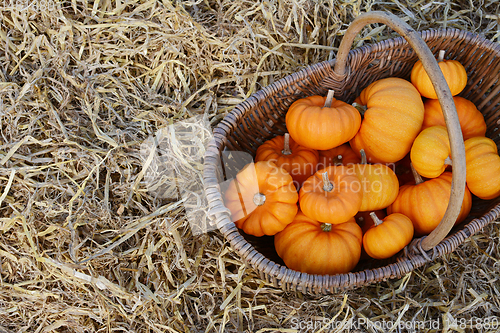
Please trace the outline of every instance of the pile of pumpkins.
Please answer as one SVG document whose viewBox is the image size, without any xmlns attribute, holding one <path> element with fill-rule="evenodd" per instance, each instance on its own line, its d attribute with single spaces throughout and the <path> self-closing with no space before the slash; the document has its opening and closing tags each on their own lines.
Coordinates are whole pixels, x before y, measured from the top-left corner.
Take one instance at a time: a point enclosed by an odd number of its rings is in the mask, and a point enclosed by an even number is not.
<svg viewBox="0 0 500 333">
<path fill-rule="evenodd" d="M 335 99 L 331 90 L 327 97 L 311 96 L 295 101 L 290 107 L 286 115 L 287 134 L 266 141 L 257 149 L 255 162 L 245 166 L 230 183 L 224 195 L 226 205 L 236 226 L 248 234 L 256 236 L 273 235 L 275 249 L 288 268 L 302 272 L 321 275 L 350 272 L 364 256 L 380 260 L 395 255 L 411 242 L 414 236 L 426 235 L 436 228 L 446 211 L 451 191 L 452 165 L 448 135 L 442 111 L 434 89 L 419 60 L 412 69 L 410 82 L 400 78 L 386 78 L 374 82 L 364 89 L 352 105 Z M 495 142 L 485 136 L 486 125 L 482 114 L 471 101 L 457 96 L 467 85 L 467 73 L 462 64 L 455 60 L 444 60 L 444 52 L 440 51 L 438 62 L 453 95 L 465 145 L 466 155 L 467 185 L 460 214 L 456 223 L 462 222 L 471 211 L 472 194 L 482 199 L 491 199 L 500 195 L 500 159 Z"/>
</svg>

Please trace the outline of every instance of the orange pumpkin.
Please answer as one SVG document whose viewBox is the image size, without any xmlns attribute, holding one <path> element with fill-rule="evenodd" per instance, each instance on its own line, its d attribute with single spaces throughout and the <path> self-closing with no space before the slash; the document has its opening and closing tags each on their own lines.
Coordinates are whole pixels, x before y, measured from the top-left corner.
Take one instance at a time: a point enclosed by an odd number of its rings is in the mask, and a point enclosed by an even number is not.
<svg viewBox="0 0 500 333">
<path fill-rule="evenodd" d="M 308 217 L 299 211 L 292 223 L 274 237 L 274 242 L 277 253 L 283 260 L 288 268 L 304 273 L 321 275 L 346 273 L 352 270 L 359 261 L 361 252 L 362 233 L 360 227 L 356 224 L 352 218 L 347 222 L 340 224 L 336 224 L 322 223 Z"/>
<path fill-rule="evenodd" d="M 361 149 L 361 163 L 350 165 L 349 170 L 353 172 L 358 178 L 361 184 L 362 198 L 362 202 L 359 211 L 370 211 L 384 209 L 394 202 L 399 192 L 399 182 L 396 175 L 390 168 L 383 164 L 376 164 L 372 165 L 366 163 L 366 157 L 364 151 Z"/>
<path fill-rule="evenodd" d="M 412 222 L 408 217 L 402 214 L 396 213 L 389 215 L 382 220 L 378 218 L 376 214 L 372 212 L 370 215 L 374 222 L 374 225 L 363 235 L 363 248 L 369 256 L 375 259 L 385 259 L 394 255 L 400 251 L 411 242 L 414 234 L 414 230 Z"/>
<path fill-rule="evenodd" d="M 471 101 L 459 96 L 453 97 L 462 132 L 463 138 L 465 140 L 478 136 L 485 136 L 487 127 L 484 118 L 482 114 Z M 433 126 L 446 126 L 441 106 L 438 100 L 429 99 L 424 102 L 425 113 L 424 116 L 423 129 Z"/>
<path fill-rule="evenodd" d="M 444 51 L 441 49 L 438 60 L 438 64 L 449 86 L 452 96 L 458 95 L 465 87 L 467 83 L 467 74 L 465 68 L 459 61 L 453 60 L 444 60 Z M 414 64 L 411 73 L 411 80 L 422 96 L 432 99 L 437 99 L 437 95 L 431 82 L 420 60 Z"/>
<path fill-rule="evenodd" d="M 251 163 L 245 166 L 230 183 L 228 188 L 225 192 L 225 205 L 231 211 L 232 219 L 238 228 L 242 229 L 245 233 L 256 236 L 273 235 L 282 230 L 292 221 L 298 210 L 297 202 L 298 200 L 298 195 L 291 176 L 283 169 L 276 166 L 273 162 L 267 161 L 259 161 L 261 162 Z"/>
<path fill-rule="evenodd" d="M 346 165 L 358 163 L 361 161 L 357 154 L 353 151 L 349 144 L 346 143 L 337 147 L 327 150 L 323 150 L 319 151 L 319 161 L 318 165 L 317 170 L 320 170 L 329 166 L 334 165 Z"/>
<path fill-rule="evenodd" d="M 363 148 L 368 158 L 368 161 L 374 163 L 392 163 L 401 160 L 410 150 L 412 144 L 422 126 L 424 111 L 423 103 L 420 95 L 414 86 L 406 80 L 398 78 L 386 78 L 374 82 L 362 91 L 356 102 L 367 107 L 360 129 L 354 138 L 350 142 L 351 146 L 357 154 Z"/>
<path fill-rule="evenodd" d="M 353 217 L 358 211 L 362 201 L 361 185 L 358 178 L 344 166 L 331 166 L 317 172 L 304 182 L 299 194 L 299 202 L 301 209 L 304 214 L 312 219 L 322 222 L 337 224 L 347 221 Z"/>
<path fill-rule="evenodd" d="M 290 107 L 286 115 L 286 124 L 288 131 L 294 140 L 301 145 L 309 148 L 321 150 L 327 150 L 338 146 L 352 139 L 359 129 L 361 122 L 361 117 L 357 109 L 350 105 L 334 98 L 332 93 L 330 93 L 331 99 L 320 96 L 312 96 L 295 101 Z"/>
<path fill-rule="evenodd" d="M 450 158 L 451 150 L 447 129 L 443 126 L 433 126 L 423 130 L 417 137 L 414 142 L 410 152 L 411 161 L 416 171 L 422 176 L 428 178 L 436 178 L 444 172 L 447 166 L 453 164 Z"/>
<path fill-rule="evenodd" d="M 363 234 L 374 225 L 374 221 L 370 215 L 372 211 L 367 211 L 363 212 L 359 211 L 355 216 L 355 220 L 357 224 L 361 227 Z M 375 210 L 377 211 L 373 211 L 373 213 L 375 213 L 378 218 L 382 219 L 386 217 L 386 215 L 385 210 Z"/>
<path fill-rule="evenodd" d="M 500 196 L 500 159 L 495 141 L 485 137 L 474 137 L 465 141 L 466 165 L 466 181 L 472 193 L 482 199 L 488 200 Z"/>
<path fill-rule="evenodd" d="M 415 184 L 408 184 L 400 187 L 399 194 L 394 203 L 387 208 L 387 214 L 400 213 L 408 217 L 413 223 L 416 236 L 426 235 L 435 229 L 442 219 L 448 206 L 451 190 L 451 172 L 445 172 L 438 177 L 425 181 L 415 172 Z M 472 205 L 472 200 L 470 192 L 466 186 L 461 212 L 455 224 L 457 224 L 464 220 L 469 213 Z"/>
<path fill-rule="evenodd" d="M 279 167 L 281 167 L 287 171 L 292 177 L 298 186 L 299 186 L 316 171 L 316 167 L 319 159 L 319 154 L 317 150 L 311 149 L 297 144 L 287 133 L 283 136 L 278 136 L 265 142 L 258 147 L 256 154 L 255 161 L 272 161 Z"/>
</svg>

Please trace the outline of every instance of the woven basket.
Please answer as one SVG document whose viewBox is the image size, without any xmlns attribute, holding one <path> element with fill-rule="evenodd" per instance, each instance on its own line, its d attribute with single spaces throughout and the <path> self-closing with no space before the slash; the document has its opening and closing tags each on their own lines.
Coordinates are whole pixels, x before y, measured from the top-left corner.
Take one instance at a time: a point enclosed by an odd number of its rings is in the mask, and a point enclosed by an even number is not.
<svg viewBox="0 0 500 333">
<path fill-rule="evenodd" d="M 483 114 L 487 125 L 487 135 L 499 146 L 500 139 L 500 45 L 489 41 L 478 35 L 456 29 L 430 30 L 417 33 L 394 15 L 380 12 L 372 12 L 360 16 L 352 23 L 345 35 L 336 59 L 311 66 L 284 78 L 257 92 L 240 104 L 222 120 L 214 130 L 214 137 L 207 150 L 204 163 L 204 182 L 211 218 L 236 252 L 266 280 L 285 290 L 296 290 L 307 293 L 328 294 L 402 276 L 444 254 L 450 253 L 466 239 L 500 216 L 500 199 L 485 201 L 474 197 L 472 210 L 467 220 L 450 231 L 460 208 L 465 182 L 465 153 L 457 116 L 451 95 L 435 59 L 435 55 L 441 49 L 446 50 L 446 58 L 459 60 L 465 67 L 468 74 L 468 84 L 460 95 L 472 101 Z M 400 77 L 408 80 L 413 64 L 420 58 L 433 82 L 445 114 L 452 148 L 453 172 L 452 192 L 448 209 L 439 226 L 431 235 L 414 240 L 404 251 L 386 261 L 374 261 L 363 266 L 358 265 L 352 273 L 332 275 L 312 275 L 288 269 L 274 251 L 272 237 L 257 238 L 244 235 L 231 221 L 229 212 L 224 205 L 220 185 L 225 180 L 221 166 L 221 157 L 224 151 L 243 151 L 255 156 L 255 151 L 264 141 L 286 132 L 285 115 L 290 105 L 297 99 L 312 95 L 325 95 L 329 88 L 337 91 L 336 98 L 351 103 L 367 85 L 377 80 L 388 77 Z M 353 39 L 365 24 L 376 22 L 387 24 L 403 36 L 349 51 Z"/>
</svg>

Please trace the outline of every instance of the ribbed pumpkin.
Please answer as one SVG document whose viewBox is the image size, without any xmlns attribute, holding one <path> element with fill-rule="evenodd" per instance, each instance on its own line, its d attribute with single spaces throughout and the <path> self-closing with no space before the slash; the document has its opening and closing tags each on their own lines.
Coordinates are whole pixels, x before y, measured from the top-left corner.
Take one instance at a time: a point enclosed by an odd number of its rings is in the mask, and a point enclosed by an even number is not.
<svg viewBox="0 0 500 333">
<path fill-rule="evenodd" d="M 297 202 L 298 196 L 293 180 L 286 170 L 278 167 L 272 162 L 268 161 L 259 161 L 261 162 L 251 163 L 245 166 L 230 183 L 228 188 L 225 192 L 225 206 L 231 211 L 232 219 L 238 228 L 242 229 L 245 233 L 256 236 L 273 235 L 285 228 L 285 226 L 292 222 L 298 210 Z"/>
<path fill-rule="evenodd" d="M 472 193 L 482 199 L 488 200 L 500 196 L 500 159 L 495 141 L 485 137 L 474 137 L 465 141 L 466 165 L 466 181 Z"/>
<path fill-rule="evenodd" d="M 328 150 L 319 150 L 319 161 L 317 169 L 318 170 L 334 165 L 347 165 L 351 164 L 360 163 L 360 158 L 352 149 L 348 143 L 336 147 Z"/>
<path fill-rule="evenodd" d="M 414 234 L 414 228 L 411 220 L 405 215 L 398 213 L 390 214 L 382 220 L 378 218 L 376 214 L 372 212 L 370 215 L 374 221 L 374 225 L 363 234 L 363 247 L 366 253 L 371 257 L 375 259 L 385 259 L 394 255 L 400 251 L 411 242 Z"/>
<path fill-rule="evenodd" d="M 465 68 L 459 61 L 453 60 L 444 60 L 444 51 L 440 50 L 438 58 L 438 64 L 449 86 L 452 96 L 459 94 L 465 87 L 467 83 L 467 74 Z M 423 97 L 433 99 L 437 99 L 437 95 L 433 86 L 420 60 L 414 64 L 411 73 L 411 81 L 415 86 Z"/>
<path fill-rule="evenodd" d="M 424 115 L 423 103 L 420 95 L 414 86 L 406 80 L 398 78 L 386 78 L 374 82 L 362 91 L 356 102 L 367 106 L 361 126 L 359 131 L 350 143 L 354 151 L 358 153 L 361 148 L 365 150 L 369 162 L 376 163 L 392 163 L 401 160 L 410 150 L 412 144 L 421 129 Z"/>
<path fill-rule="evenodd" d="M 485 136 L 487 127 L 482 113 L 477 109 L 474 103 L 462 97 L 456 96 L 453 97 L 462 132 L 463 138 L 465 140 L 478 136 Z M 429 99 L 424 102 L 425 115 L 424 116 L 423 129 L 433 126 L 446 126 L 439 101 L 434 99 Z"/>
<path fill-rule="evenodd" d="M 433 126 L 423 130 L 416 138 L 411 149 L 411 161 L 416 171 L 422 176 L 428 178 L 436 178 L 444 172 L 447 166 L 452 164 L 450 157 L 451 152 L 448 134 L 446 127 L 442 126 Z"/>
<path fill-rule="evenodd" d="M 362 198 L 362 202 L 359 211 L 370 211 L 384 209 L 394 202 L 399 192 L 399 182 L 397 177 L 394 172 L 390 168 L 383 164 L 367 164 L 365 154 L 363 150 L 361 150 L 361 163 L 349 165 L 348 167 L 358 178 L 361 184 Z"/>
<path fill-rule="evenodd" d="M 281 167 L 287 171 L 292 177 L 296 183 L 297 186 L 299 186 L 316 171 L 319 158 L 319 154 L 317 150 L 311 149 L 297 144 L 287 132 L 284 136 L 278 136 L 265 142 L 258 147 L 256 154 L 255 161 L 272 161 L 279 167 Z"/>
<path fill-rule="evenodd" d="M 346 273 L 352 270 L 359 261 L 361 252 L 362 233 L 360 227 L 356 224 L 352 218 L 347 222 L 340 224 L 336 224 L 322 223 L 308 217 L 300 211 L 292 223 L 274 237 L 274 242 L 277 253 L 283 260 L 288 268 L 304 273 L 321 275 Z"/>
<path fill-rule="evenodd" d="M 400 213 L 408 217 L 413 223 L 416 236 L 426 235 L 436 228 L 442 219 L 448 206 L 451 190 L 451 172 L 445 172 L 438 177 L 425 181 L 415 172 L 416 184 L 408 184 L 400 187 L 399 194 L 394 203 L 387 208 L 387 214 Z M 469 213 L 472 205 L 472 200 L 470 192 L 466 186 L 461 212 L 455 224 L 457 224 L 464 220 Z"/>
<path fill-rule="evenodd" d="M 361 117 L 356 108 L 342 101 L 334 99 L 332 90 L 327 98 L 320 96 L 312 96 L 297 100 L 290 106 L 286 116 L 286 124 L 288 131 L 294 140 L 301 145 L 309 148 L 321 150 L 327 150 L 338 146 L 352 139 L 359 129 L 361 122 Z"/>
<path fill-rule="evenodd" d="M 310 218 L 319 221 L 334 224 L 342 223 L 351 219 L 358 211 L 362 201 L 361 185 L 359 179 L 346 166 L 331 166 L 317 172 L 304 182 L 299 194 L 299 204 L 303 213 Z"/>
</svg>

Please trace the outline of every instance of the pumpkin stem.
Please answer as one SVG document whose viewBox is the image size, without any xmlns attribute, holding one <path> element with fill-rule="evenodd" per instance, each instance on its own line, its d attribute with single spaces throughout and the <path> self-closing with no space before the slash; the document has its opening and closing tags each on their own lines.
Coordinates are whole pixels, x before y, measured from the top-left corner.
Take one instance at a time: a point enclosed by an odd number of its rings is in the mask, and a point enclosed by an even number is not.
<svg viewBox="0 0 500 333">
<path fill-rule="evenodd" d="M 440 62 L 444 60 L 445 52 L 445 50 L 440 50 L 439 52 L 437 61 Z"/>
<path fill-rule="evenodd" d="M 444 164 L 446 165 L 450 165 L 450 166 L 452 165 L 452 161 L 450 157 L 449 156 L 444 160 Z"/>
<path fill-rule="evenodd" d="M 367 159 L 366 154 L 364 150 L 365 149 L 360 149 L 361 160 L 361 164 L 367 164 Z"/>
<path fill-rule="evenodd" d="M 358 110 L 362 117 L 363 117 L 367 109 L 367 105 L 363 105 L 356 102 L 355 102 L 351 105 L 354 107 Z"/>
<path fill-rule="evenodd" d="M 290 143 L 289 145 L 290 135 L 287 133 L 285 133 L 284 138 L 284 149 L 282 150 L 282 154 L 284 155 L 288 155 L 292 154 L 292 151 L 290 149 Z"/>
<path fill-rule="evenodd" d="M 410 166 L 415 180 L 415 184 L 417 185 L 422 183 L 424 182 L 421 176 L 415 169 L 412 163 L 410 163 Z"/>
<path fill-rule="evenodd" d="M 332 229 L 332 224 L 330 223 L 322 223 L 321 226 L 320 225 L 322 231 L 326 232 L 330 232 Z"/>
<path fill-rule="evenodd" d="M 334 98 L 334 90 L 329 90 L 327 96 L 327 98 L 325 102 L 323 107 L 330 108 L 331 106 L 331 104 Z"/>
<path fill-rule="evenodd" d="M 253 200 L 254 204 L 258 206 L 262 206 L 265 202 L 266 200 L 266 196 L 264 194 L 260 193 L 256 193 L 253 198 Z"/>
<path fill-rule="evenodd" d="M 378 217 L 375 213 L 376 212 L 372 212 L 371 211 L 370 216 L 374 222 L 375 226 L 377 226 L 383 223 L 384 222 L 380 219 Z"/>
<path fill-rule="evenodd" d="M 324 172 L 322 175 L 323 185 L 323 190 L 327 192 L 329 192 L 333 190 L 334 186 L 330 181 L 328 177 L 328 172 Z"/>
</svg>

